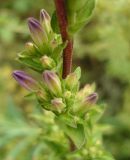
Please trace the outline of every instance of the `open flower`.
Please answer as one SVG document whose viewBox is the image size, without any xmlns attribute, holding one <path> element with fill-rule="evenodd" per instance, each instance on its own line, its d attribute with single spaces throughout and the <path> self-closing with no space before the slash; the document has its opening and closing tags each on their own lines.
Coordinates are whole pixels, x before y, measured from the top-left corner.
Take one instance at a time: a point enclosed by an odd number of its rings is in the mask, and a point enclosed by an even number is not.
<svg viewBox="0 0 130 160">
<path fill-rule="evenodd" d="M 30 76 L 23 71 L 17 70 L 13 72 L 12 75 L 17 82 L 22 86 L 28 90 L 32 91 L 35 90 L 36 90 L 37 86 L 37 82 Z"/>
</svg>

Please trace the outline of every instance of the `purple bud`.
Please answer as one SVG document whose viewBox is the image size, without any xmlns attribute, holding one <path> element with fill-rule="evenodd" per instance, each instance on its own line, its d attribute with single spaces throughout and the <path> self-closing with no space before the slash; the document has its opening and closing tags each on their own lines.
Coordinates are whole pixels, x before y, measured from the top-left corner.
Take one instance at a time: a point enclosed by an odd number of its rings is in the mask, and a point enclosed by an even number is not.
<svg viewBox="0 0 130 160">
<path fill-rule="evenodd" d="M 44 9 L 43 8 L 40 12 L 40 20 L 43 21 L 47 20 L 50 21 L 50 17 L 46 10 Z"/>
<path fill-rule="evenodd" d="M 47 41 L 47 36 L 41 25 L 39 21 L 32 17 L 30 18 L 28 18 L 28 24 L 31 35 L 33 40 L 37 45 L 42 44 L 44 44 L 42 43 Z"/>
<path fill-rule="evenodd" d="M 84 99 L 78 107 L 74 109 L 75 111 L 76 112 L 82 115 L 84 115 L 91 107 L 92 106 L 97 102 L 98 97 L 97 93 L 93 93 L 91 94 Z"/>
<path fill-rule="evenodd" d="M 56 95 L 60 95 L 62 91 L 61 87 L 61 83 L 59 78 L 56 74 L 55 72 L 46 70 L 46 71 L 43 72 L 43 79 L 46 85 L 51 92 Z"/>
<path fill-rule="evenodd" d="M 51 27 L 50 23 L 51 19 L 48 13 L 47 13 L 43 8 L 40 13 L 40 21 L 42 25 L 46 30 L 48 33 L 51 31 Z"/>
<path fill-rule="evenodd" d="M 13 72 L 12 75 L 17 82 L 22 86 L 28 90 L 31 90 L 29 91 L 35 90 L 37 86 L 37 82 L 31 77 L 24 72 L 19 70 L 17 70 Z"/>
<path fill-rule="evenodd" d="M 95 104 L 97 101 L 98 97 L 97 93 L 93 93 L 91 94 L 85 98 L 84 103 L 85 104 Z"/>
</svg>

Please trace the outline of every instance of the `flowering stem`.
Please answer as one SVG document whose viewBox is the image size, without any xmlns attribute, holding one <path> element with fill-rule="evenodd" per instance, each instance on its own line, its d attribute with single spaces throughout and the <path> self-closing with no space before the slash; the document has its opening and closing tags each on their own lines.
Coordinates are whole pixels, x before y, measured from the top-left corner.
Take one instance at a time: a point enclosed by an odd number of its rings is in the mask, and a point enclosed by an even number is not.
<svg viewBox="0 0 130 160">
<path fill-rule="evenodd" d="M 65 0 L 54 0 L 55 2 L 57 16 L 59 25 L 62 38 L 63 42 L 67 42 L 67 46 L 65 48 L 63 52 L 63 70 L 62 77 L 65 78 L 66 78 L 69 73 L 71 72 L 72 62 L 73 45 L 73 41 L 71 37 L 70 39 L 68 32 L 67 33 L 68 25 L 67 16 L 65 6 Z M 70 151 L 74 151 L 76 148 L 72 140 L 68 137 L 70 144 Z"/>
<path fill-rule="evenodd" d="M 72 62 L 73 45 L 73 42 L 72 37 L 71 39 L 67 31 L 68 27 L 67 16 L 65 6 L 65 0 L 55 0 L 56 11 L 59 25 L 62 38 L 63 42 L 66 42 L 67 40 L 67 45 L 63 52 L 63 72 L 62 77 L 65 78 L 66 78 L 67 75 L 71 72 Z"/>
</svg>

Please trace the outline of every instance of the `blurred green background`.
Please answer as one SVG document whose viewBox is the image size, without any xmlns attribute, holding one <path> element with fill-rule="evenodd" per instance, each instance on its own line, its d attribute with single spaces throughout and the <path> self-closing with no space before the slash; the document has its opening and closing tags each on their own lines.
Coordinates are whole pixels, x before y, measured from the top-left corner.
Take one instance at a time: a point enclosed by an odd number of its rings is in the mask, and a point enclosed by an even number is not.
<svg viewBox="0 0 130 160">
<path fill-rule="evenodd" d="M 107 108 L 101 122 L 111 126 L 109 130 L 105 130 L 103 135 L 104 141 L 104 146 L 114 155 L 117 160 L 130 160 L 130 123 L 129 119 L 130 115 L 130 0 L 97 0 L 95 11 L 91 20 L 75 37 L 75 46 L 73 64 L 81 66 L 82 70 L 82 84 L 95 82 L 97 86 L 97 90 L 100 96 L 99 102 L 106 102 Z M 17 85 L 11 76 L 11 72 L 15 69 L 24 69 L 16 60 L 15 62 L 16 54 L 23 50 L 24 43 L 30 40 L 29 33 L 26 21 L 29 16 L 33 16 L 38 18 L 40 9 L 45 8 L 50 14 L 53 12 L 54 8 L 53 0 L 4 0 L 6 1 L 0 0 L 0 111 L 3 115 L 12 101 L 18 106 L 19 106 L 24 113 L 27 114 L 32 111 L 33 102 L 22 99 L 26 93 L 26 91 Z M 28 70 L 25 67 L 24 70 Z"/>
</svg>

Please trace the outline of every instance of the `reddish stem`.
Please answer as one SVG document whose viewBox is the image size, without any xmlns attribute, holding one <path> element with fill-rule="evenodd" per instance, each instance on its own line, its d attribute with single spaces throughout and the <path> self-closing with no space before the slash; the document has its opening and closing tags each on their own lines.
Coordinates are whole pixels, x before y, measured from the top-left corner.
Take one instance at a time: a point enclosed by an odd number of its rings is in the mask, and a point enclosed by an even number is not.
<svg viewBox="0 0 130 160">
<path fill-rule="evenodd" d="M 65 6 L 65 0 L 55 0 L 56 11 L 59 24 L 61 34 L 63 42 L 66 42 L 67 40 L 67 45 L 63 52 L 63 72 L 62 77 L 65 78 L 66 78 L 67 75 L 71 72 L 72 62 L 73 45 L 73 41 L 72 40 L 69 36 L 67 31 L 68 27 L 67 16 Z"/>
</svg>

